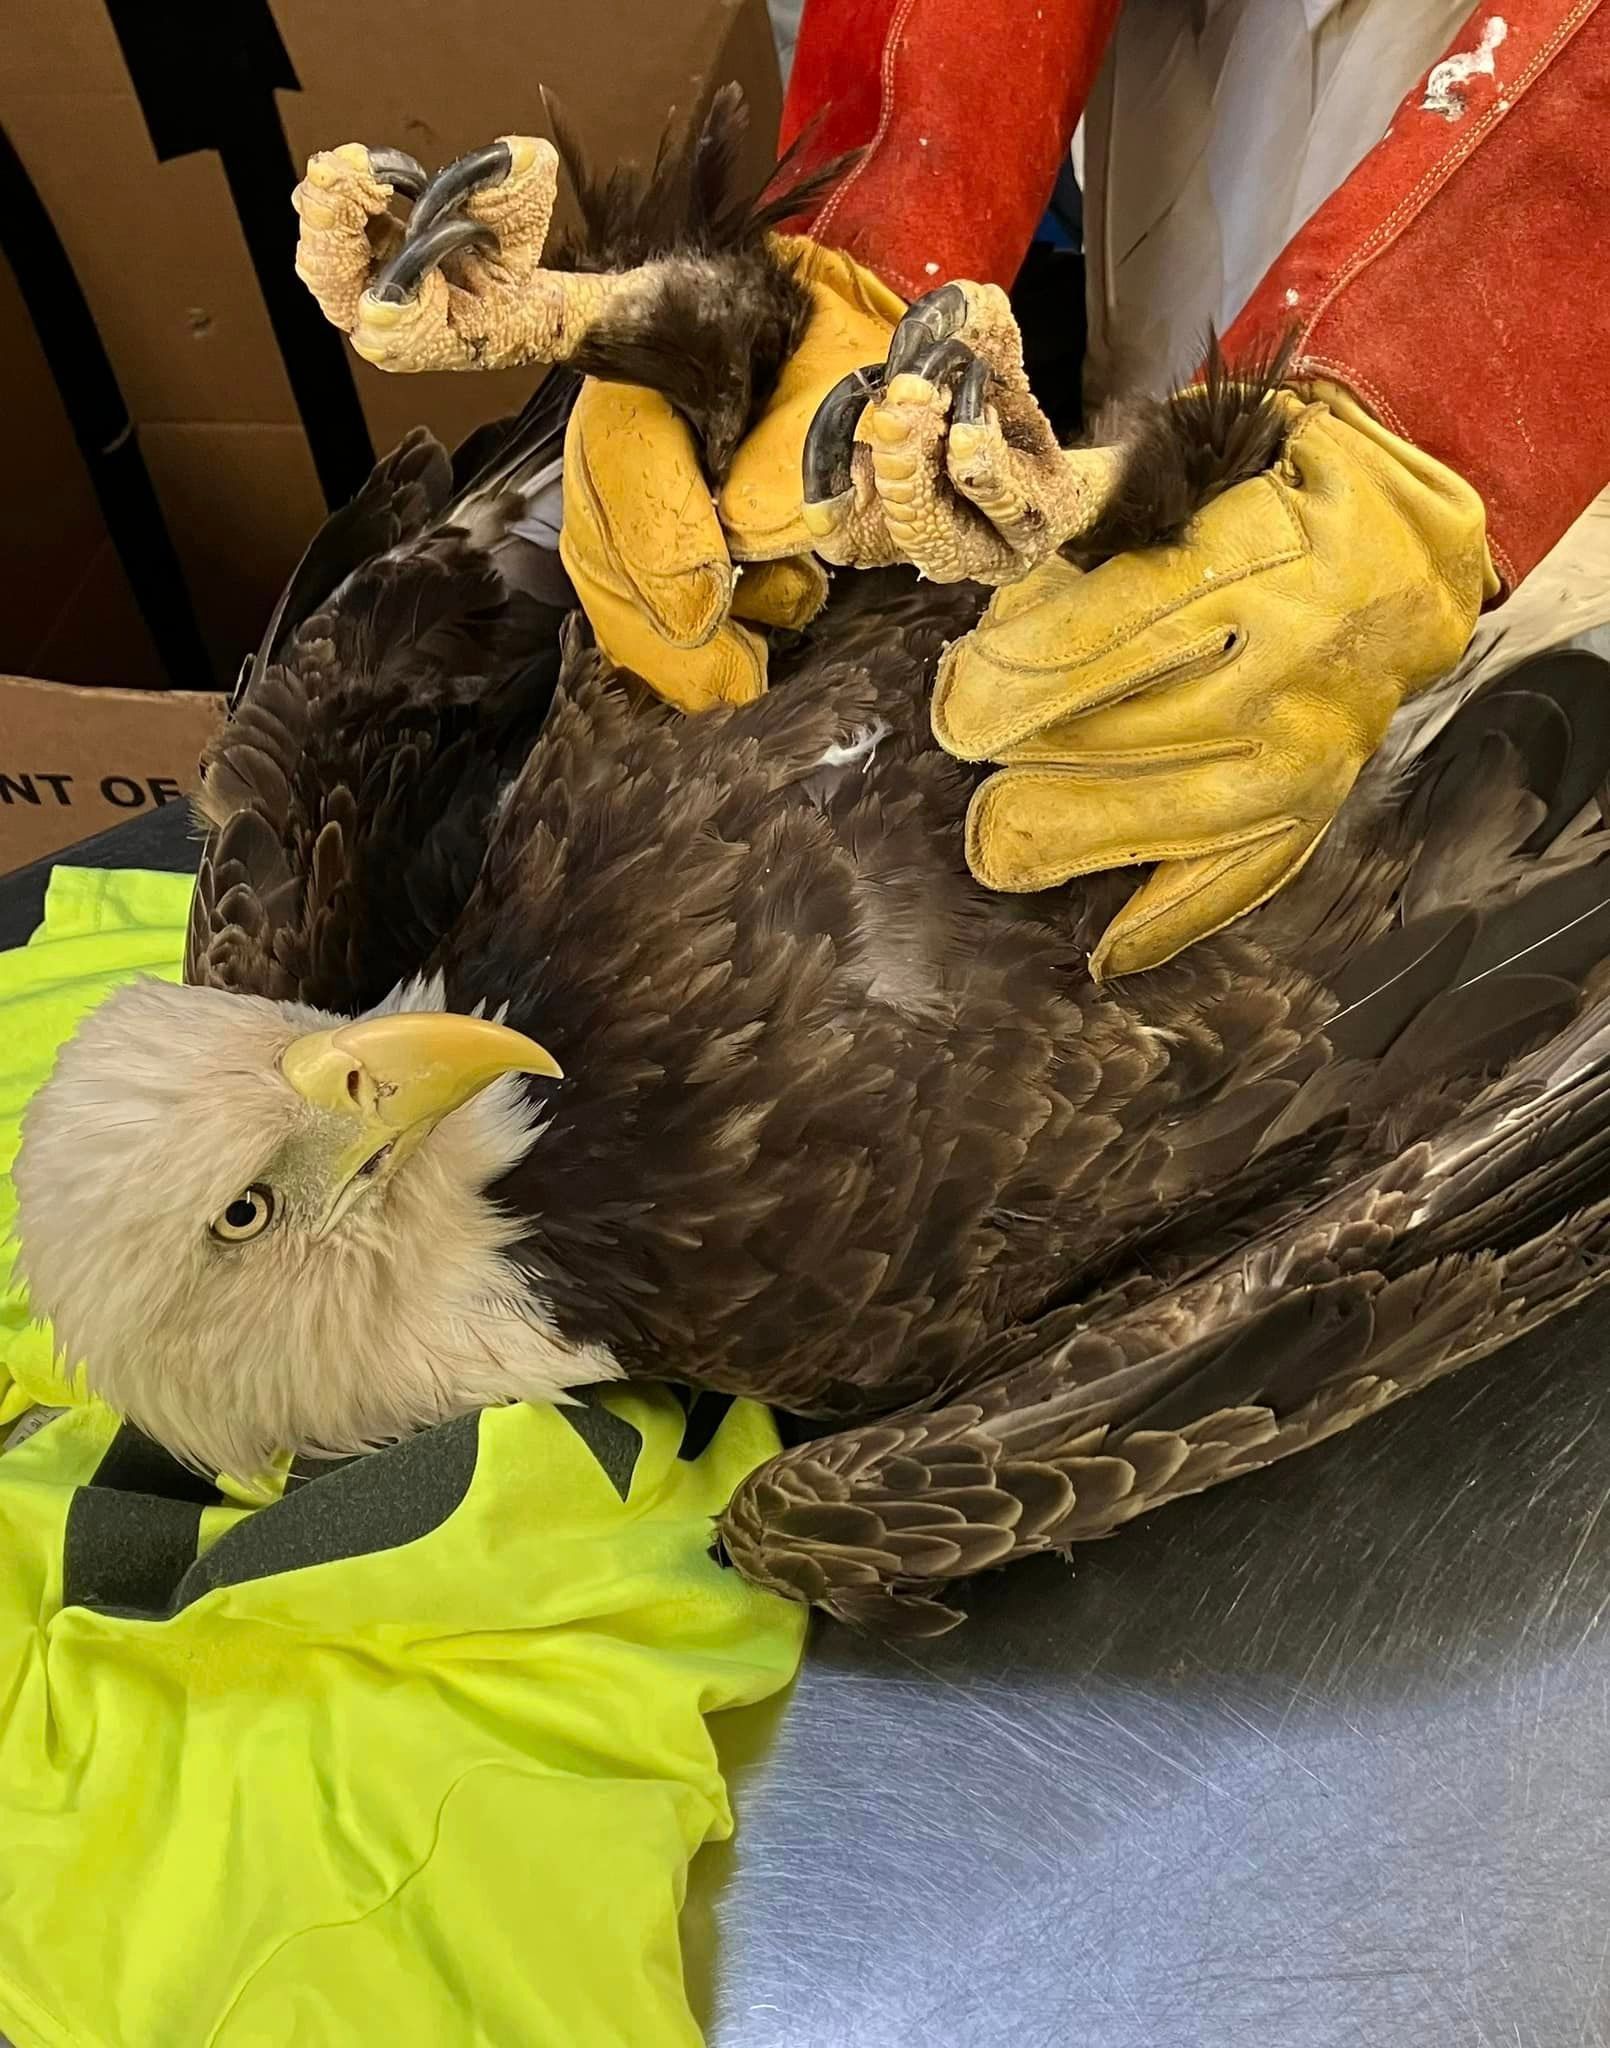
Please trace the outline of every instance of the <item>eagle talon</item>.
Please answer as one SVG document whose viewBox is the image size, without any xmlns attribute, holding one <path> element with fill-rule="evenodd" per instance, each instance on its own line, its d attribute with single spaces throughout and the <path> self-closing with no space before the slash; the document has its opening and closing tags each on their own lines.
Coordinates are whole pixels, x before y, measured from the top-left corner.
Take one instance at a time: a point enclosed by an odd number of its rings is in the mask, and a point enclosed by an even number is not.
<svg viewBox="0 0 1610 2048">
<path fill-rule="evenodd" d="M 900 375 L 926 384 L 933 393 L 951 393 L 956 389 L 977 359 L 965 342 L 951 338 L 934 342 L 910 361 Z M 887 394 L 894 403 L 901 402 L 900 395 L 893 388 L 895 380 L 891 373 Z"/>
<path fill-rule="evenodd" d="M 417 199 L 408 224 L 408 240 L 417 239 L 442 216 L 456 212 L 473 192 L 507 181 L 513 167 L 513 156 L 508 142 L 499 141 L 454 160 L 430 177 Z"/>
<path fill-rule="evenodd" d="M 837 562 L 905 561 L 935 582 L 977 581 L 991 587 L 1014 583 L 1090 524 L 1115 483 L 1121 460 L 1116 449 L 1062 451 L 1027 382 L 1019 333 L 1006 294 L 992 285 L 956 279 L 915 300 L 893 332 L 879 389 L 864 377 L 853 392 L 847 380 L 828 395 L 806 440 L 805 523 L 824 558 Z"/>
<path fill-rule="evenodd" d="M 818 407 L 807 432 L 803 452 L 803 494 L 806 505 L 821 504 L 839 498 L 851 488 L 854 433 L 867 404 L 876 399 L 884 388 L 885 366 L 874 364 L 851 372 L 834 385 Z"/>
<path fill-rule="evenodd" d="M 947 342 L 960 333 L 968 318 L 968 300 L 960 284 L 949 283 L 926 294 L 912 304 L 896 329 L 890 345 L 886 367 L 890 378 L 914 368 L 916 358 L 931 349 L 934 344 Z"/>
<path fill-rule="evenodd" d="M 425 275 L 458 251 L 472 246 L 485 252 L 498 248 L 498 235 L 488 224 L 460 214 L 465 200 L 476 191 L 507 181 L 514 163 L 509 143 L 500 141 L 459 158 L 428 178 L 419 164 L 397 152 L 369 152 L 373 174 L 395 181 L 376 159 L 401 157 L 409 184 L 417 172 L 419 183 L 401 246 L 377 274 L 369 292 L 380 303 L 399 304 L 415 296 Z"/>
<path fill-rule="evenodd" d="M 953 401 L 951 413 L 952 426 L 977 427 L 985 422 L 985 402 L 992 375 L 991 367 L 985 359 L 974 355 L 961 381 Z"/>
<path fill-rule="evenodd" d="M 296 270 L 360 357 L 392 373 L 499 368 L 568 360 L 608 301 L 632 289 L 632 275 L 546 271 L 540 267 L 557 190 L 558 156 L 551 142 L 512 134 L 457 159 L 432 176 L 405 153 L 350 144 L 312 158 L 294 201 L 302 223 Z M 407 221 L 389 215 L 389 203 L 397 191 L 413 201 Z"/>
<path fill-rule="evenodd" d="M 418 160 L 406 152 L 389 148 L 367 150 L 370 175 L 414 203 L 425 190 L 428 182 L 428 174 Z"/>
<path fill-rule="evenodd" d="M 467 218 L 447 218 L 416 236 L 411 229 L 394 257 L 377 274 L 369 295 L 381 304 L 403 304 L 415 297 L 422 279 L 448 257 L 470 246 L 485 251 L 498 247 L 496 232 L 486 224 Z"/>
</svg>

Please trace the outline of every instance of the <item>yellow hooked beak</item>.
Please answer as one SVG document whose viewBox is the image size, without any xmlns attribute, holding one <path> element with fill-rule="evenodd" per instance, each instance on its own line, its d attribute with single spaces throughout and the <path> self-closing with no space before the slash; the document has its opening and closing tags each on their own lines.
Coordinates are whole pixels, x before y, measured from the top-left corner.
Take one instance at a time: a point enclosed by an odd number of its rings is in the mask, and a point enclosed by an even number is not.
<svg viewBox="0 0 1610 2048">
<path fill-rule="evenodd" d="M 514 1071 L 562 1079 L 561 1067 L 539 1043 L 498 1023 L 454 1014 L 434 1012 L 392 1015 L 359 1021 L 297 1038 L 280 1061 L 285 1080 L 311 1106 L 352 1120 L 354 1141 L 341 1149 L 335 1204 L 322 1226 L 327 1228 L 348 1205 L 342 1196 L 358 1192 L 351 1184 L 361 1172 L 373 1177 L 381 1163 L 393 1164 L 444 1118 L 473 1098 L 500 1076 Z"/>
</svg>

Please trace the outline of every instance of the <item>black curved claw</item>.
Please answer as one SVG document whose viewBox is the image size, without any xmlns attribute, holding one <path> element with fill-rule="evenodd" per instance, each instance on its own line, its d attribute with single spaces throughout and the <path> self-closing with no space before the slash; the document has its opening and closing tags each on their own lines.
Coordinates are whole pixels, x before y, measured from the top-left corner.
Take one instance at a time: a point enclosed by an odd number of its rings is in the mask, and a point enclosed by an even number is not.
<svg viewBox="0 0 1610 2048">
<path fill-rule="evenodd" d="M 936 343 L 948 340 L 959 331 L 967 316 L 967 297 L 958 285 L 948 284 L 937 288 L 914 301 L 895 330 L 886 361 L 887 375 L 892 377 L 912 370 L 915 358 Z"/>
<path fill-rule="evenodd" d="M 983 358 L 975 356 L 962 379 L 953 401 L 950 415 L 952 424 L 978 425 L 983 422 L 986 396 L 992 373 L 989 365 Z"/>
<path fill-rule="evenodd" d="M 819 404 L 806 435 L 802 460 L 804 501 L 814 503 L 835 499 L 850 487 L 854 430 L 866 405 L 884 388 L 885 366 L 876 363 L 851 372 L 836 383 Z"/>
<path fill-rule="evenodd" d="M 953 391 L 963 380 L 977 358 L 965 343 L 955 338 L 934 343 L 910 360 L 905 373 L 922 378 L 937 388 Z"/>
<path fill-rule="evenodd" d="M 382 148 L 367 150 L 371 175 L 412 201 L 417 201 L 428 185 L 428 175 L 417 159 L 399 149 Z"/>
<path fill-rule="evenodd" d="M 470 193 L 485 186 L 500 183 L 508 177 L 512 168 L 512 155 L 507 143 L 498 142 L 458 158 L 431 177 L 416 200 L 408 224 L 407 233 L 410 240 L 425 233 L 441 216 L 455 210 Z"/>
<path fill-rule="evenodd" d="M 488 225 L 468 219 L 449 218 L 415 238 L 411 232 L 393 258 L 381 269 L 370 289 L 376 300 L 399 305 L 414 297 L 424 276 L 449 256 L 466 247 L 496 248 L 497 236 Z"/>
</svg>

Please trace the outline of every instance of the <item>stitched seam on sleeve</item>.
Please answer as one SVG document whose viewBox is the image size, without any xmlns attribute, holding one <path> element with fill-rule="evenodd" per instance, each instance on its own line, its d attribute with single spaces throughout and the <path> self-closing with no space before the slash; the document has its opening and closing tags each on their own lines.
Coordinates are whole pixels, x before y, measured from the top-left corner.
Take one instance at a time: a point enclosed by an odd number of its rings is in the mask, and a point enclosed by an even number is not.
<svg viewBox="0 0 1610 2048">
<path fill-rule="evenodd" d="M 885 40 L 880 65 L 880 115 L 873 136 L 856 165 L 841 182 L 826 203 L 813 226 L 814 238 L 826 241 L 830 227 L 850 189 L 870 166 L 887 137 L 894 115 L 894 70 L 897 43 L 917 0 L 900 0 Z M 909 284 L 902 278 L 901 282 L 910 296 Z"/>
<path fill-rule="evenodd" d="M 1599 5 L 1601 0 L 1578 0 L 1578 5 L 1558 27 L 1517 79 L 1471 124 L 1393 209 L 1338 266 L 1320 289 L 1320 301 L 1303 329 L 1300 363 L 1307 368 L 1306 348 L 1310 337 L 1340 292 L 1392 242 L 1422 207 L 1499 122 L 1508 117 L 1560 49 Z"/>
</svg>

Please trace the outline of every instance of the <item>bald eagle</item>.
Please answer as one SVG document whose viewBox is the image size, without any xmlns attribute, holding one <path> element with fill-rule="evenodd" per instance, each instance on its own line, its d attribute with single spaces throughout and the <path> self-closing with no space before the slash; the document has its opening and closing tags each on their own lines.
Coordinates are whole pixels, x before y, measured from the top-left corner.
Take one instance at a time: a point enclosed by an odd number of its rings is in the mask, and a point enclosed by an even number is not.
<svg viewBox="0 0 1610 2048">
<path fill-rule="evenodd" d="M 1411 706 L 1308 867 L 1280 898 L 1168 966 L 1114 985 L 1091 980 L 1088 951 L 1133 878 L 1095 877 L 1033 898 L 987 894 L 966 872 L 961 827 L 976 774 L 935 747 L 927 702 L 940 652 L 977 619 L 982 592 L 920 585 L 899 570 L 840 577 L 818 622 L 772 650 L 772 688 L 754 704 L 685 718 L 612 666 L 572 616 L 552 546 L 569 373 L 556 373 L 522 416 L 452 462 L 426 434 L 413 434 L 317 540 L 285 595 L 204 776 L 208 840 L 196 887 L 184 987 L 134 983 L 87 1018 L 28 1111 L 17 1172 L 22 1275 L 63 1351 L 113 1405 L 188 1461 L 244 1475 L 280 1452 L 348 1454 L 469 1409 L 645 1374 L 769 1400 L 812 1428 L 740 1490 L 720 1529 L 728 1554 L 756 1579 L 857 1622 L 927 1631 L 956 1619 L 939 1594 L 979 1568 L 1105 1532 L 1133 1514 L 1324 1437 L 1579 1299 L 1610 1270 L 1610 927 L 1598 793 L 1610 772 L 1608 708 L 1563 675 L 1545 691 L 1496 685 Z M 1263 383 L 1219 372 L 1197 399 L 1148 410 L 1133 439 L 1149 451 L 1097 549 L 1162 537 L 1205 496 L 1277 455 Z M 767 205 L 719 208 L 663 160 L 655 176 L 681 194 L 687 276 L 706 264 L 745 312 L 745 418 L 790 342 L 789 280 L 766 241 Z M 673 293 L 659 330 L 594 335 L 586 369 L 661 383 L 719 459 L 733 445 L 732 380 L 686 359 L 721 342 Z M 665 255 L 664 210 L 634 244 L 620 183 L 609 198 L 617 265 Z"/>
</svg>

